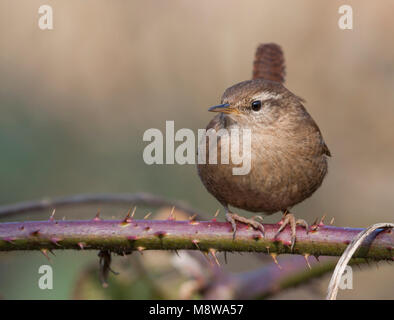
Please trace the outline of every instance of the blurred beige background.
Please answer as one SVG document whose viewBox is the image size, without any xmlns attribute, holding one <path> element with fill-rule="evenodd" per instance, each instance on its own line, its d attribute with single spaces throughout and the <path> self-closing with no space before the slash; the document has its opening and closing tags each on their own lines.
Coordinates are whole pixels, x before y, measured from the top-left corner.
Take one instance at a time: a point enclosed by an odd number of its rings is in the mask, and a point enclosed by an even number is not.
<svg viewBox="0 0 394 320">
<path fill-rule="evenodd" d="M 306 106 L 320 127 L 332 154 L 328 177 L 313 197 L 295 208 L 296 213 L 309 221 L 325 214 L 339 226 L 364 227 L 377 222 L 393 222 L 394 186 L 394 86 L 393 1 L 233 1 L 114 1 L 72 0 L 66 1 L 0 0 L 0 204 L 86 192 L 150 192 L 186 201 L 197 208 L 213 214 L 220 206 L 207 192 L 200 182 L 194 167 L 177 165 L 147 166 L 142 159 L 143 144 L 142 135 L 147 128 L 164 128 L 166 120 L 175 120 L 175 128 L 204 128 L 211 116 L 207 111 L 208 107 L 217 103 L 224 89 L 237 82 L 250 78 L 254 51 L 260 42 L 277 42 L 284 49 L 287 65 L 287 88 L 307 100 Z M 67 253 L 60 252 L 52 263 L 59 268 L 57 287 L 50 293 L 42 292 L 35 287 L 37 266 L 47 261 L 37 253 L 14 253 L 0 254 L 0 293 L 5 298 L 68 298 L 79 267 L 87 260 L 95 258 L 95 254 Z M 392 266 L 381 262 L 378 272 L 375 266 L 355 270 L 353 290 L 340 292 L 339 298 L 394 299 L 394 279 Z M 54 30 L 44 32 L 38 28 L 38 7 L 43 4 L 51 4 L 54 14 Z M 354 30 L 339 30 L 337 23 L 339 18 L 338 7 L 343 4 L 353 5 Z M 304 288 L 288 291 L 278 298 L 323 298 L 314 290 Z M 97 208 L 88 210 L 60 212 L 68 218 L 85 218 Z M 248 269 L 237 256 L 227 269 L 235 271 Z M 119 216 L 120 208 L 107 208 L 104 214 Z M 281 218 L 278 213 L 266 220 L 273 223 Z M 319 281 L 323 293 L 329 277 Z M 251 257 L 253 267 L 259 267 L 259 261 Z M 44 217 L 36 214 L 34 220 Z"/>
</svg>

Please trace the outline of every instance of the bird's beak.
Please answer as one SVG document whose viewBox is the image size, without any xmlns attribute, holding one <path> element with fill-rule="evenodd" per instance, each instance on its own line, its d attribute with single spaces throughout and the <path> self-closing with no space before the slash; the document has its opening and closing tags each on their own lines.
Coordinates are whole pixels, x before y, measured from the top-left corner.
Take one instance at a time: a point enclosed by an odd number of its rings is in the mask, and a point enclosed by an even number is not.
<svg viewBox="0 0 394 320">
<path fill-rule="evenodd" d="M 223 104 L 222 104 L 214 106 L 208 109 L 208 111 L 213 112 L 231 113 L 237 113 L 237 109 L 233 107 L 229 106 L 231 105 L 227 103 Z"/>
</svg>

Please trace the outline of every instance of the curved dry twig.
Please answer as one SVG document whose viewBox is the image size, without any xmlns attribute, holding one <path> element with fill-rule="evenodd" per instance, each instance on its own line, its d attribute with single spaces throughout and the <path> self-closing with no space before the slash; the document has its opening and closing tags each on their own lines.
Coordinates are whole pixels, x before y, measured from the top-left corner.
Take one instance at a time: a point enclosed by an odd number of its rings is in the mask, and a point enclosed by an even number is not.
<svg viewBox="0 0 394 320">
<path fill-rule="evenodd" d="M 9 205 L 0 206 L 0 217 L 7 217 L 18 214 L 37 211 L 57 209 L 61 207 L 69 207 L 84 204 L 82 205 L 101 204 L 122 204 L 134 206 L 136 205 L 140 206 L 165 207 L 165 206 L 174 207 L 189 214 L 196 215 L 201 218 L 204 214 L 194 209 L 180 201 L 168 200 L 159 196 L 147 193 L 123 194 L 116 194 L 107 193 L 103 194 L 80 194 L 50 199 L 46 199 L 35 201 L 30 201 Z"/>
<path fill-rule="evenodd" d="M 394 223 L 379 223 L 373 225 L 359 233 L 352 241 L 348 246 L 342 255 L 338 262 L 331 279 L 328 287 L 328 291 L 326 299 L 329 300 L 336 300 L 339 285 L 343 273 L 347 265 L 352 257 L 356 251 L 361 245 L 365 239 L 375 231 L 379 229 L 388 228 L 394 228 Z"/>
<path fill-rule="evenodd" d="M 249 299 L 266 299 L 271 297 L 284 290 L 309 283 L 313 280 L 321 277 L 330 272 L 335 268 L 336 262 L 332 257 L 322 257 L 318 260 L 312 259 L 308 262 L 303 257 L 297 256 L 282 257 L 278 262 L 280 267 L 274 262 L 269 263 L 256 270 L 236 274 L 228 273 L 217 275 L 211 280 L 207 289 L 203 293 L 204 299 L 238 299 L 242 300 Z M 360 259 L 353 259 L 349 263 L 360 265 L 366 263 L 366 259 L 358 258 Z"/>
</svg>

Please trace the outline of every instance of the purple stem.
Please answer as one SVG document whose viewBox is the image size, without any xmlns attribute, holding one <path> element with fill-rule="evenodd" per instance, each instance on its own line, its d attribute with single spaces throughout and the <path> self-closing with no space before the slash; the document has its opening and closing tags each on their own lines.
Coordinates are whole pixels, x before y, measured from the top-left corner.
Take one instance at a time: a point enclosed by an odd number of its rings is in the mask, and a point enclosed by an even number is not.
<svg viewBox="0 0 394 320">
<path fill-rule="evenodd" d="M 264 238 L 260 232 L 242 224 L 238 224 L 238 229 L 236 239 L 232 240 L 232 231 L 229 223 L 210 221 L 139 220 L 135 220 L 128 217 L 123 220 L 108 220 L 104 221 L 100 219 L 71 221 L 40 221 L 0 223 L 0 251 L 27 250 L 76 249 L 84 249 L 107 250 L 120 254 L 129 253 L 135 250 L 200 250 L 209 252 L 216 251 L 238 251 L 261 252 L 273 254 L 288 253 L 313 255 L 340 256 L 350 242 L 363 229 L 349 228 L 344 228 L 322 225 L 318 225 L 316 230 L 308 233 L 302 228 L 297 228 L 297 241 L 292 253 L 290 249 L 290 228 L 285 228 L 275 240 L 274 236 L 279 224 L 268 224 L 264 225 L 266 233 Z M 382 230 L 380 229 L 370 235 L 356 252 L 353 258 L 365 258 L 379 260 L 393 260 L 394 234 L 391 229 Z"/>
</svg>

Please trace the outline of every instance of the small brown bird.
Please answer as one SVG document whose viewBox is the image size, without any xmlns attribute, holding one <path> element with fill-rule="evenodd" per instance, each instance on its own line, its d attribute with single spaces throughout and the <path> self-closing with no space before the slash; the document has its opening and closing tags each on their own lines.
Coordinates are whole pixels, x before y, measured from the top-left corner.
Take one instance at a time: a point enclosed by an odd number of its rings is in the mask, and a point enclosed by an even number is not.
<svg viewBox="0 0 394 320">
<path fill-rule="evenodd" d="M 198 173 L 207 190 L 223 205 L 226 211 L 226 219 L 231 223 L 235 238 L 236 228 L 236 221 L 248 224 L 264 233 L 263 225 L 255 218 L 249 219 L 231 212 L 228 206 L 266 214 L 272 214 L 279 211 L 283 212 L 283 222 L 277 234 L 290 224 L 292 233 L 291 248 L 293 248 L 296 238 L 296 224 L 303 226 L 308 230 L 308 224 L 302 219 L 297 220 L 288 210 L 312 195 L 320 186 L 327 172 L 327 159 L 330 155 L 319 128 L 303 105 L 303 100 L 291 92 L 283 86 L 285 71 L 282 49 L 277 44 L 263 44 L 257 50 L 253 73 L 253 79 L 236 84 L 224 91 L 220 105 L 209 108 L 210 112 L 220 112 L 208 124 L 207 129 L 239 129 L 249 129 L 251 133 L 251 141 L 250 172 L 244 175 L 234 175 L 232 169 L 240 166 L 233 161 L 226 164 L 220 164 L 221 144 L 219 134 L 217 138 L 217 147 L 218 163 L 198 164 Z M 205 139 L 202 143 L 207 145 L 206 159 L 209 159 L 209 140 Z M 240 143 L 242 145 L 242 135 L 239 135 Z"/>
</svg>

